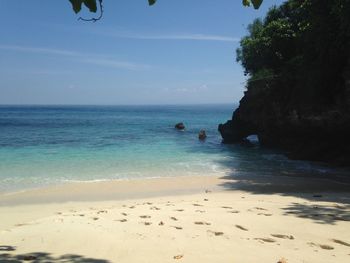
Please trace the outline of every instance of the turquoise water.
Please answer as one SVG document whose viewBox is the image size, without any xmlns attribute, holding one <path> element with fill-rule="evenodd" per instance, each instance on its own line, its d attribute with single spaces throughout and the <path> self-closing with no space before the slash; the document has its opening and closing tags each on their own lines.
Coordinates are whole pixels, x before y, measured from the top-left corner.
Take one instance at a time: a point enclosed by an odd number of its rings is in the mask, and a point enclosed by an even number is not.
<svg viewBox="0 0 350 263">
<path fill-rule="evenodd" d="M 290 161 L 281 154 L 260 148 L 256 140 L 249 146 L 237 145 L 231 146 L 222 144 L 220 135 L 217 131 L 217 125 L 231 118 L 234 105 L 202 105 L 200 106 L 6 106 L 0 106 L 0 192 L 5 192 L 38 187 L 72 181 L 88 181 L 179 176 L 198 175 L 224 175 L 243 176 L 248 174 L 271 175 L 285 174 L 290 175 L 297 175 L 305 172 L 323 176 L 333 172 L 331 168 L 306 162 Z M 208 137 L 205 142 L 198 141 L 198 131 L 205 128 Z M 184 132 L 175 130 L 174 125 L 178 122 L 184 122 L 187 128 Z"/>
</svg>

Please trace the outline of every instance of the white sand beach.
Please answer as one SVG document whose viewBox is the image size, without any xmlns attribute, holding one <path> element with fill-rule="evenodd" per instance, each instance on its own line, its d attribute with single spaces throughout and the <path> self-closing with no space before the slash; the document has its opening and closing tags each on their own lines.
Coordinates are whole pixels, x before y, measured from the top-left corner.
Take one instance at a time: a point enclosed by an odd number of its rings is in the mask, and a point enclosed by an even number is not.
<svg viewBox="0 0 350 263">
<path fill-rule="evenodd" d="M 24 260 L 35 262 L 291 262 L 325 262 L 350 262 L 350 194 L 343 191 L 324 192 L 319 187 L 318 192 L 302 191 L 298 193 L 283 188 L 278 181 L 264 186 L 263 191 L 261 182 L 247 190 L 226 187 L 237 181 L 215 177 L 180 177 L 173 178 L 70 184 L 12 194 L 4 194 L 0 196 L 0 262 L 20 262 Z M 286 193 L 278 193 L 277 188 L 283 189 Z"/>
</svg>

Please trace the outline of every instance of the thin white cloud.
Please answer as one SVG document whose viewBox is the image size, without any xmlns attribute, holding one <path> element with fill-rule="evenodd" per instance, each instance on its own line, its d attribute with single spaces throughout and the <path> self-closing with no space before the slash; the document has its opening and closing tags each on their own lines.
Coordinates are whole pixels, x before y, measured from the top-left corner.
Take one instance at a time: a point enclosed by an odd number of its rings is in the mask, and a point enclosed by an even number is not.
<svg viewBox="0 0 350 263">
<path fill-rule="evenodd" d="M 86 59 L 82 59 L 82 62 L 90 63 L 91 64 L 109 67 L 138 71 L 139 70 L 147 70 L 151 68 L 149 65 L 136 64 L 134 63 L 117 61 L 108 59 L 93 58 L 90 58 Z"/>
<path fill-rule="evenodd" d="M 137 39 L 152 40 L 184 40 L 205 41 L 210 41 L 231 42 L 239 42 L 239 38 L 237 38 L 226 36 L 215 35 L 195 34 L 184 34 L 162 35 L 136 35 L 128 34 L 124 35 L 118 34 L 113 35 L 116 37 L 123 38 Z"/>
<path fill-rule="evenodd" d="M 71 26 L 68 28 L 62 25 L 55 25 L 61 30 L 77 32 L 78 31 L 87 34 L 91 35 L 92 31 L 96 35 L 108 37 L 112 37 L 122 39 L 157 40 L 165 40 L 204 41 L 230 42 L 239 42 L 241 37 L 227 35 L 215 34 L 216 33 L 210 34 L 187 32 L 162 32 L 158 33 L 152 32 L 141 32 L 129 30 L 128 28 L 122 27 L 108 27 L 110 28 L 102 27 L 93 27 L 95 28 L 88 27 L 88 29 L 84 26 Z"/>
<path fill-rule="evenodd" d="M 121 61 L 109 58 L 110 57 L 103 56 L 96 54 L 85 54 L 74 51 L 68 50 L 55 49 L 42 47 L 32 47 L 13 45 L 0 45 L 0 50 L 14 51 L 18 52 L 33 53 L 47 55 L 53 55 L 62 57 L 66 57 L 73 58 L 76 62 L 92 64 L 100 66 L 109 67 L 128 70 L 146 70 L 151 68 L 151 66 L 143 64 L 126 61 Z"/>
<path fill-rule="evenodd" d="M 202 84 L 204 85 L 194 85 L 190 86 L 176 87 L 171 88 L 167 87 L 162 89 L 162 91 L 166 92 L 175 93 L 199 93 L 206 92 L 209 88 L 207 84 Z"/>
<path fill-rule="evenodd" d="M 3 50 L 8 50 L 22 52 L 38 53 L 43 54 L 61 55 L 66 56 L 79 56 L 79 53 L 72 51 L 56 49 L 49 48 L 35 47 L 31 47 L 12 45 L 0 45 L 0 49 Z"/>
<path fill-rule="evenodd" d="M 219 35 L 203 34 L 192 34 L 187 33 L 175 34 L 141 34 L 130 32 L 118 32 L 110 30 L 111 31 L 96 31 L 96 34 L 100 34 L 106 36 L 118 38 L 130 39 L 149 40 L 181 40 L 204 41 L 209 41 L 230 42 L 238 42 L 241 40 L 236 37 Z"/>
</svg>

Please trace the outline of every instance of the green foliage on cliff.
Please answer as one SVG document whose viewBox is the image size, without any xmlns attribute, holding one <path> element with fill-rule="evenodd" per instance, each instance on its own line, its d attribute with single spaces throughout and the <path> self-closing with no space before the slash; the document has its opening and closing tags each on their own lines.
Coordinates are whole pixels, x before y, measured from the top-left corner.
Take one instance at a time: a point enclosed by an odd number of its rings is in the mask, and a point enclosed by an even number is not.
<svg viewBox="0 0 350 263">
<path fill-rule="evenodd" d="M 350 30 L 350 0 L 289 0 L 280 6 L 271 8 L 264 19 L 258 19 L 248 26 L 248 35 L 243 37 L 237 50 L 237 61 L 241 63 L 246 73 L 251 80 L 274 76 L 274 82 L 279 84 L 279 89 L 285 88 L 289 96 L 297 100 L 302 96 L 305 100 L 314 100 L 316 104 L 324 103 L 328 104 L 337 103 L 343 99 L 341 97 L 345 87 L 344 68 L 349 64 Z"/>
</svg>

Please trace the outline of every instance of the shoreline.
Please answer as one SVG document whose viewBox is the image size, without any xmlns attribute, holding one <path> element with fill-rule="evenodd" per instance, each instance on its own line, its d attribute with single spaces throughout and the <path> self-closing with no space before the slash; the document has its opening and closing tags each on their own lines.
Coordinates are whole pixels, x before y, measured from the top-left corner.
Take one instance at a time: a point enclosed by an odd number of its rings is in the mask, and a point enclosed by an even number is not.
<svg viewBox="0 0 350 263">
<path fill-rule="evenodd" d="M 15 189 L 4 191 L 0 191 L 0 196 L 8 196 L 26 193 L 29 192 L 35 192 L 43 190 L 47 190 L 57 188 L 64 188 L 65 186 L 76 185 L 93 184 L 108 183 L 117 184 L 125 182 L 134 182 L 151 180 L 166 179 L 182 178 L 193 177 L 202 177 L 202 175 L 192 175 L 190 176 L 170 176 L 164 177 L 158 176 L 152 177 L 134 178 L 136 177 L 129 178 L 107 179 L 85 180 L 65 180 L 54 183 L 47 184 L 34 187 Z M 214 176 L 212 175 L 203 175 L 206 176 Z M 218 175 L 213 177 L 219 177 Z"/>
<path fill-rule="evenodd" d="M 0 206 L 51 203 L 73 202 L 77 201 L 81 202 L 117 200 L 123 200 L 161 196 L 169 196 L 185 194 L 193 194 L 202 192 L 209 188 L 217 190 L 222 189 L 219 185 L 221 176 L 184 176 L 164 177 L 114 180 L 70 182 L 31 189 L 26 189 L 18 191 L 5 193 L 0 193 Z"/>
<path fill-rule="evenodd" d="M 165 177 L 135 178 L 126 179 L 83 181 L 72 181 L 34 188 L 24 189 L 16 191 L 0 193 L 0 207 L 10 205 L 43 204 L 50 203 L 103 201 L 116 200 L 124 200 L 141 198 L 195 194 L 203 192 L 207 190 L 219 192 L 228 191 L 237 191 L 252 192 L 257 194 L 261 193 L 282 194 L 294 194 L 300 196 L 304 194 L 328 192 L 336 193 L 340 192 L 349 193 L 350 183 L 331 179 L 331 177 L 322 178 L 305 176 L 296 177 L 292 176 L 245 176 L 215 175 L 209 174 L 207 175 L 177 176 Z"/>
<path fill-rule="evenodd" d="M 330 177 L 323 178 L 304 176 L 297 177 L 293 176 L 244 176 L 216 175 L 209 174 L 205 175 L 177 176 L 121 179 L 113 179 L 86 181 L 68 181 L 55 184 L 19 190 L 11 192 L 0 192 L 0 206 L 13 205 L 38 204 L 51 203 L 73 202 L 77 201 L 82 202 L 118 200 L 123 200 L 152 197 L 171 196 L 189 194 L 197 194 L 206 191 L 206 190 L 220 192 L 232 190 L 259 193 L 267 193 L 278 194 L 293 193 L 297 195 L 312 193 L 330 192 L 335 193 L 341 192 L 348 193 L 350 188 L 350 182 L 346 182 L 334 180 Z"/>
</svg>

